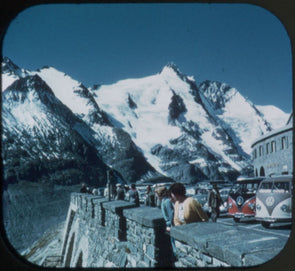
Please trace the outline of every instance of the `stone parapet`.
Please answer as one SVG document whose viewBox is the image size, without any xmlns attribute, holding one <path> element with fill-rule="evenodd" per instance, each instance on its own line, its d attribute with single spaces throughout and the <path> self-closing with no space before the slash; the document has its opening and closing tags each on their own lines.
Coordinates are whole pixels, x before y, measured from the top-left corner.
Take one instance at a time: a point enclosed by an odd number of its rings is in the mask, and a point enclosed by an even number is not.
<svg viewBox="0 0 295 271">
<path fill-rule="evenodd" d="M 61 257 L 62 267 L 117 267 L 124 268 L 128 267 L 137 268 L 141 267 L 156 268 L 182 267 L 186 268 L 201 267 L 239 267 L 261 265 L 274 257 L 283 249 L 285 242 L 279 242 L 275 237 L 262 238 L 260 233 L 233 226 L 210 222 L 193 223 L 181 226 L 173 227 L 169 236 L 165 230 L 165 221 L 159 208 L 143 206 L 138 207 L 134 204 L 126 201 L 109 201 L 105 198 L 88 194 L 72 193 L 65 230 Z M 170 237 L 175 238 L 178 261 L 173 261 Z"/>
<path fill-rule="evenodd" d="M 178 263 L 178 267 L 204 266 L 208 267 L 225 266 L 232 266 L 236 267 L 260 265 L 270 260 L 278 254 L 283 248 L 286 243 L 278 243 L 276 238 L 262 238 L 261 233 L 226 225 L 209 222 L 204 222 L 200 223 L 193 223 L 181 226 L 171 228 L 171 236 L 178 240 L 177 246 L 180 262 Z"/>
<path fill-rule="evenodd" d="M 109 201 L 105 198 L 86 194 L 77 193 L 73 193 L 67 219 L 62 252 L 62 258 L 63 266 L 68 267 L 148 267 L 171 266 L 171 257 L 170 237 L 165 234 L 165 223 L 160 209 L 147 207 L 138 207 L 133 203 L 125 201 Z"/>
<path fill-rule="evenodd" d="M 161 210 L 158 208 L 153 207 L 155 208 L 144 206 L 140 206 L 142 207 L 137 207 L 136 209 L 130 210 L 124 210 L 124 216 L 130 220 L 132 220 L 139 224 L 143 226 L 155 228 L 160 227 L 162 228 L 165 227 L 165 223 Z"/>
<path fill-rule="evenodd" d="M 123 215 L 123 210 L 132 208 L 136 207 L 136 204 L 127 202 L 125 201 L 119 200 L 117 201 L 111 201 L 105 202 L 103 203 L 103 207 L 105 210 L 105 215 L 107 219 L 106 220 L 105 225 L 113 236 L 117 237 L 119 241 L 125 241 L 126 239 L 126 219 Z"/>
<path fill-rule="evenodd" d="M 123 213 L 126 218 L 127 224 L 127 240 L 129 243 L 129 248 L 137 262 L 141 262 L 141 267 L 168 267 L 173 265 L 172 260 L 172 250 L 170 242 L 170 237 L 165 232 L 165 222 L 160 209 L 159 208 L 143 207 L 139 207 L 132 210 L 124 210 Z M 134 267 L 138 266 L 131 266 Z"/>
</svg>

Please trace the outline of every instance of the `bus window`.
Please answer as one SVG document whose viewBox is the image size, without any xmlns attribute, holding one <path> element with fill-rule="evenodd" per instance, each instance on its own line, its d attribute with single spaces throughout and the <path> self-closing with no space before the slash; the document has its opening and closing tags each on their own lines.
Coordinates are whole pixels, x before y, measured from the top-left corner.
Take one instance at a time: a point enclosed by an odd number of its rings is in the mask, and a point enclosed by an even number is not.
<svg viewBox="0 0 295 271">
<path fill-rule="evenodd" d="M 247 186 L 247 193 L 256 193 L 256 192 L 258 185 L 257 183 L 248 183 Z"/>
<path fill-rule="evenodd" d="M 289 182 L 274 182 L 274 191 L 272 192 L 279 193 L 288 193 L 289 191 Z"/>
<path fill-rule="evenodd" d="M 236 184 L 235 183 L 231 189 L 231 193 L 236 193 L 241 189 L 241 185 L 237 183 Z"/>
<path fill-rule="evenodd" d="M 264 182 L 262 183 L 261 184 L 259 190 L 260 193 L 270 193 L 272 189 L 272 184 L 274 183 L 270 182 Z"/>
</svg>

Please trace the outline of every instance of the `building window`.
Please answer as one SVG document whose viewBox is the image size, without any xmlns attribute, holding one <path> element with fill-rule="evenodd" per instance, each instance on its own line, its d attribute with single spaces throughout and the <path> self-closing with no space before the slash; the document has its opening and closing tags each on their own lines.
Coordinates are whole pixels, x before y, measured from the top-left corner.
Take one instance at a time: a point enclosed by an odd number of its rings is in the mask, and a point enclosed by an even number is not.
<svg viewBox="0 0 295 271">
<path fill-rule="evenodd" d="M 271 152 L 276 152 L 276 143 L 277 142 L 273 141 L 271 143 Z"/>
<path fill-rule="evenodd" d="M 253 158 L 256 159 L 257 157 L 257 152 L 256 147 L 253 152 Z"/>
<path fill-rule="evenodd" d="M 266 146 L 266 154 L 269 154 L 270 152 L 270 143 L 267 143 Z"/>
<path fill-rule="evenodd" d="M 287 147 L 287 141 L 285 136 L 281 138 L 281 149 L 286 149 Z"/>
<path fill-rule="evenodd" d="M 265 176 L 265 171 L 263 167 L 261 167 L 260 170 L 260 176 Z"/>
<path fill-rule="evenodd" d="M 259 146 L 259 156 L 262 156 L 263 154 L 263 147 L 261 146 Z"/>
</svg>

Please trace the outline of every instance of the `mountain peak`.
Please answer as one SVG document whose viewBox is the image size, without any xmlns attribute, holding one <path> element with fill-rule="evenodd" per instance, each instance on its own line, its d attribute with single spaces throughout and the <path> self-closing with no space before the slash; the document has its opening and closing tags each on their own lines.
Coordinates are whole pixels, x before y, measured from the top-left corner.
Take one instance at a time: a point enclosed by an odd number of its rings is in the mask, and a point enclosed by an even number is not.
<svg viewBox="0 0 295 271">
<path fill-rule="evenodd" d="M 190 86 L 190 88 L 194 94 L 195 98 L 196 96 L 196 101 L 198 100 L 199 102 L 198 86 L 197 88 L 196 82 L 193 76 L 188 76 L 180 71 L 180 70 L 176 64 L 172 62 L 170 62 L 166 65 L 165 65 L 160 74 L 163 75 L 167 76 L 168 78 L 173 77 L 175 78 L 175 75 L 181 80 L 186 83 Z"/>
<path fill-rule="evenodd" d="M 185 77 L 184 76 L 181 72 L 176 64 L 172 62 L 169 62 L 169 63 L 165 65 L 161 72 L 161 74 L 163 74 L 167 72 L 170 72 L 171 70 L 175 73 L 181 78 Z"/>
<path fill-rule="evenodd" d="M 179 72 L 179 69 L 177 65 L 173 62 L 169 62 L 169 63 L 165 65 L 165 67 L 172 68 L 174 70 Z"/>
</svg>

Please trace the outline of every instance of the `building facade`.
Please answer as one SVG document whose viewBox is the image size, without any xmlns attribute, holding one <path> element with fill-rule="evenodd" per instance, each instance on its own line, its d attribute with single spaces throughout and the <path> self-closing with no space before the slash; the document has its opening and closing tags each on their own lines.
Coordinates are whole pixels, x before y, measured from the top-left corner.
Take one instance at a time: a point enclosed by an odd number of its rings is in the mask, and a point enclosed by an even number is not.
<svg viewBox="0 0 295 271">
<path fill-rule="evenodd" d="M 293 112 L 285 126 L 281 128 L 264 135 L 264 136 L 258 138 L 252 145 L 252 156 L 254 171 L 254 176 L 267 176 L 285 174 L 293 174 Z"/>
</svg>

